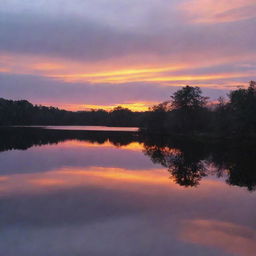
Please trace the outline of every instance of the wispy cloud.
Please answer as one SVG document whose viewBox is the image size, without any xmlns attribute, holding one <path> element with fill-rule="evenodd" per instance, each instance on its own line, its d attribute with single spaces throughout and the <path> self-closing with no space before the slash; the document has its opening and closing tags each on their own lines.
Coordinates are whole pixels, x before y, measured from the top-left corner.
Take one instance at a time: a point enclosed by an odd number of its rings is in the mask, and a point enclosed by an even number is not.
<svg viewBox="0 0 256 256">
<path fill-rule="evenodd" d="M 98 106 L 106 108 L 120 104 L 129 104 L 134 107 L 139 104 L 153 102 L 164 97 L 159 95 L 163 87 L 173 91 L 179 86 L 187 84 L 196 85 L 206 88 L 217 88 L 225 91 L 239 84 L 244 84 L 250 80 L 255 79 L 256 69 L 255 63 L 256 47 L 255 21 L 256 5 L 255 0 L 235 0 L 231 3 L 227 0 L 220 1 L 208 0 L 134 0 L 128 1 L 106 0 L 83 1 L 79 0 L 69 1 L 65 0 L 47 1 L 30 1 L 9 0 L 0 2 L 0 73 L 9 78 L 9 86 L 12 90 L 6 90 L 6 78 L 0 85 L 1 93 L 11 98 L 21 97 L 20 90 L 24 91 L 23 97 L 39 103 L 54 103 L 52 95 L 56 95 L 55 103 L 76 106 L 80 109 L 83 103 L 77 89 L 87 99 L 86 106 Z M 16 77 L 20 76 L 34 82 L 32 89 Z M 75 100 L 70 101 L 65 93 L 73 86 Z M 103 89 L 108 88 L 108 103 L 104 97 L 97 97 Z M 44 92 L 32 98 L 34 87 L 42 92 L 43 88 L 47 88 Z M 130 91 L 126 98 L 119 90 Z M 160 89 L 156 97 L 147 92 L 156 94 L 156 88 Z M 133 87 L 136 83 L 136 93 Z M 143 96 L 138 97 L 139 91 Z"/>
<path fill-rule="evenodd" d="M 254 0 L 233 0 L 232 2 L 228 0 L 217 1 L 213 0 L 191 0 L 181 4 L 180 7 L 185 13 L 187 15 L 188 19 L 195 23 L 221 23 L 232 22 L 254 18 L 256 18 L 256 4 Z"/>
</svg>

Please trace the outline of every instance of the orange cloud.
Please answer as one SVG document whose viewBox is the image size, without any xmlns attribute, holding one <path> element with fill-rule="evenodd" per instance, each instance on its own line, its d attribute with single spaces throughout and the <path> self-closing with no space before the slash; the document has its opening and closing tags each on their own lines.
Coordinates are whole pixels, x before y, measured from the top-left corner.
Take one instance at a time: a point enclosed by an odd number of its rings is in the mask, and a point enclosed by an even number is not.
<svg viewBox="0 0 256 256">
<path fill-rule="evenodd" d="M 232 22 L 246 19 L 255 18 L 256 16 L 256 5 L 255 0 L 233 0 L 232 2 L 229 0 L 216 1 L 214 0 L 191 0 L 180 5 L 180 8 L 191 21 L 195 23 L 219 23 Z"/>
<path fill-rule="evenodd" d="M 57 63 L 47 62 L 44 62 L 40 63 L 36 63 L 33 65 L 33 69 L 36 70 L 42 71 L 46 71 L 59 70 L 65 67 L 63 64 Z"/>
<path fill-rule="evenodd" d="M 11 70 L 9 68 L 1 67 L 0 68 L 0 72 L 9 73 Z"/>
<path fill-rule="evenodd" d="M 159 83 L 172 82 L 208 81 L 217 79 L 238 78 L 251 76 L 255 74 L 255 67 L 251 67 L 252 71 L 240 73 L 235 72 L 223 73 L 210 73 L 201 75 L 191 74 L 191 69 L 210 67 L 217 65 L 229 64 L 237 61 L 242 62 L 248 62 L 256 57 L 251 55 L 241 56 L 216 56 L 210 59 L 202 58 L 195 53 L 186 56 L 186 61 L 174 61 L 171 63 L 169 59 L 164 57 L 160 59 L 146 56 L 142 56 L 139 62 L 136 58 L 131 56 L 121 59 L 114 59 L 107 63 L 103 61 L 98 63 L 76 62 L 63 59 L 48 58 L 43 56 L 23 55 L 0 53 L 0 72 L 7 72 L 15 74 L 25 74 L 41 76 L 53 79 L 57 79 L 66 82 L 85 82 L 94 84 L 101 83 L 110 83 L 147 82 L 155 82 Z M 183 75 L 176 75 L 178 70 Z M 136 108 L 144 107 L 141 105 Z M 144 104 L 138 103 L 135 104 Z"/>
<path fill-rule="evenodd" d="M 244 78 L 245 82 L 255 77 L 255 66 L 250 64 L 255 57 L 251 54 L 246 55 L 237 53 L 237 55 L 228 56 L 211 53 L 206 57 L 195 52 L 186 53 L 177 60 L 168 58 L 168 56 L 153 56 L 143 55 L 139 58 L 134 56 L 128 56 L 117 59 L 105 60 L 93 63 L 65 60 L 67 59 L 54 58 L 38 55 L 31 55 L 13 54 L 0 52 L 0 72 L 8 72 L 8 74 L 18 74 L 38 76 L 67 83 L 88 83 L 92 86 L 111 84 L 134 83 L 139 83 L 159 85 L 174 87 L 175 86 L 183 86 L 187 84 L 196 85 L 203 87 L 222 89 L 230 89 L 236 87 L 238 79 Z M 41 104 L 55 106 L 64 109 L 77 111 L 78 110 L 103 109 L 108 111 L 119 105 L 134 111 L 146 111 L 151 106 L 158 103 L 153 101 L 124 100 L 115 104 L 95 102 L 95 104 L 91 101 L 86 104 L 82 104 L 81 100 L 76 104 L 67 104 L 66 102 L 50 101 L 46 100 L 48 99 L 37 102 Z M 237 71 L 237 63 L 243 64 L 247 65 L 241 69 L 241 73 Z M 217 68 L 222 65 L 230 67 L 228 72 L 224 72 L 221 68 Z"/>
</svg>

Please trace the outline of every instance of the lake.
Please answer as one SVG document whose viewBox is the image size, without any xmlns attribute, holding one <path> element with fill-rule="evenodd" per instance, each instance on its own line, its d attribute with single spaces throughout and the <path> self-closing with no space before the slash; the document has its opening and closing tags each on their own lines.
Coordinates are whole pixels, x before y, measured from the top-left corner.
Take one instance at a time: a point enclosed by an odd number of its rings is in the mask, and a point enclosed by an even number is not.
<svg viewBox="0 0 256 256">
<path fill-rule="evenodd" d="M 0 225 L 1 229 L 0 248 L 0 256 L 78 256 L 83 255 L 96 256 L 100 255 L 111 256 L 164 256 L 168 255 L 225 256 L 254 256 L 256 251 L 256 161 L 255 144 L 250 141 L 233 140 L 214 143 L 174 137 L 142 136 L 130 129 L 93 131 L 82 131 L 78 129 L 47 129 L 23 127 L 0 128 Z"/>
<path fill-rule="evenodd" d="M 54 130 L 71 130 L 88 131 L 124 131 L 137 132 L 139 129 L 136 127 L 118 127 L 100 126 L 73 126 L 69 125 L 71 126 L 15 126 L 18 127 L 30 127 L 47 129 Z"/>
</svg>

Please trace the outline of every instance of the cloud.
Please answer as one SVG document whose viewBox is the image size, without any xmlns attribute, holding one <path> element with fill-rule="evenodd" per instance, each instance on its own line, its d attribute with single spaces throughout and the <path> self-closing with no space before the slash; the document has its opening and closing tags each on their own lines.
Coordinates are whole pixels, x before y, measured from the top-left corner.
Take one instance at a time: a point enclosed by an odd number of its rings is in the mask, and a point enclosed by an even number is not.
<svg viewBox="0 0 256 256">
<path fill-rule="evenodd" d="M 131 63 L 125 63 L 125 59 L 121 60 L 117 59 L 110 62 L 104 61 L 95 63 L 91 62 L 73 61 L 69 61 L 65 59 L 55 58 L 50 58 L 46 56 L 12 54 L 4 53 L 1 56 L 0 69 L 4 73 L 20 75 L 29 75 L 48 78 L 50 80 L 68 83 L 88 83 L 97 86 L 101 84 L 110 84 L 145 83 L 150 84 L 154 83 L 168 85 L 175 85 L 192 84 L 205 85 L 220 82 L 219 88 L 223 87 L 225 80 L 227 86 L 242 78 L 244 82 L 254 79 L 255 75 L 255 62 L 251 60 L 253 56 L 240 55 L 207 60 L 203 61 L 196 59 L 187 60 L 186 62 L 168 63 L 158 63 L 158 60 L 152 59 L 145 64 Z"/>
<path fill-rule="evenodd" d="M 0 2 L 0 71 L 6 79 L 8 73 L 8 89 L 5 78 L 0 88 L 4 95 L 15 97 L 29 98 L 32 102 L 62 104 L 71 104 L 69 108 L 76 108 L 73 103 L 80 109 L 82 103 L 81 96 L 86 94 L 87 105 L 112 106 L 116 104 L 150 104 L 163 98 L 160 94 L 165 95 L 166 91 L 185 84 L 198 85 L 204 87 L 229 88 L 240 83 L 244 84 L 255 77 L 255 19 L 240 19 L 240 15 L 245 16 L 254 9 L 253 1 L 235 0 L 231 7 L 230 3 L 225 0 L 217 4 L 211 0 L 200 0 L 183 1 L 165 0 L 157 1 L 135 0 L 129 1 L 105 0 L 85 1 L 77 0 L 71 1 L 59 0 L 53 1 L 10 0 Z M 228 22 L 217 24 L 209 22 L 193 22 L 198 19 L 222 17 L 218 20 L 229 19 L 231 15 L 239 22 Z M 74 100 L 64 102 L 68 93 L 74 96 Z M 26 94 L 19 90 L 26 87 Z M 24 85 L 24 77 L 30 85 Z M 21 81 L 17 80 L 18 75 L 22 75 Z M 105 92 L 109 100 L 102 96 Z M 194 21 L 187 23 L 188 19 Z"/>
<path fill-rule="evenodd" d="M 170 95 L 180 87 L 180 85 L 185 85 L 185 83 L 179 84 L 177 85 L 176 83 L 163 85 L 156 83 L 137 83 L 111 84 L 98 84 L 96 85 L 88 83 L 67 83 L 60 81 L 56 81 L 36 76 L 4 74 L 0 74 L 1 88 L 1 97 L 15 99 L 26 99 L 35 104 L 44 104 L 62 107 L 69 105 L 68 108 L 73 109 L 80 109 L 84 106 L 85 109 L 87 105 L 100 105 L 111 106 L 115 105 L 143 103 L 147 106 L 166 100 Z M 202 85 L 204 85 L 203 90 L 204 94 L 209 95 L 214 99 L 224 95 L 229 91 L 225 89 L 225 87 L 218 89 L 215 84 L 212 84 L 212 89 L 210 85 L 205 85 L 201 82 Z"/>
<path fill-rule="evenodd" d="M 92 20 L 87 17 L 80 19 L 73 17 L 57 16 L 57 17 L 22 13 L 15 14 L 1 11 L 1 30 L 0 41 L 1 39 L 0 51 L 4 52 L 35 55 L 41 55 L 55 57 L 66 58 L 72 60 L 87 62 L 92 62 L 106 60 L 112 61 L 113 59 L 133 56 L 137 56 L 133 61 L 144 62 L 147 56 L 154 56 L 155 59 L 163 60 L 184 61 L 187 59 L 198 57 L 201 61 L 205 56 L 218 58 L 224 55 L 228 56 L 236 54 L 248 54 L 255 49 L 254 42 L 256 37 L 254 32 L 255 26 L 254 22 L 248 22 L 234 26 L 215 27 L 210 30 L 205 27 L 197 27 L 184 24 L 177 22 L 175 26 L 171 26 L 167 27 L 159 25 L 158 27 L 152 26 L 150 32 L 144 34 L 144 30 L 138 26 L 136 30 L 129 31 L 111 26 L 102 22 L 104 19 L 97 21 Z M 166 23 L 175 22 L 175 16 L 174 18 Z"/>
<path fill-rule="evenodd" d="M 199 23 L 210 23 L 212 24 L 217 23 L 221 23 L 232 22 L 249 19 L 256 18 L 256 4 L 254 0 L 233 0 L 232 3 L 228 0 L 223 0 L 217 2 L 213 0 L 189 0 L 191 1 L 184 2 L 179 6 L 185 13 L 192 22 Z"/>
</svg>

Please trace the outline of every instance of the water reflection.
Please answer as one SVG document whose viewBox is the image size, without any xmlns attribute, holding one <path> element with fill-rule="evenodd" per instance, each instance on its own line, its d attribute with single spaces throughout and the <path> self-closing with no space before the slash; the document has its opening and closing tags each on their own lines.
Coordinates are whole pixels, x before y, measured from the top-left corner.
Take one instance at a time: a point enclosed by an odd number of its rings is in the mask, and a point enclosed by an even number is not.
<svg viewBox="0 0 256 256">
<path fill-rule="evenodd" d="M 210 174 L 216 174 L 217 177 L 225 177 L 227 184 L 245 187 L 250 191 L 256 190 L 256 158 L 255 143 L 252 141 L 243 141 L 239 140 L 235 141 L 229 141 L 229 140 L 216 143 L 202 142 L 198 142 L 194 140 L 186 139 L 187 140 L 181 139 L 166 138 L 159 141 L 156 138 L 152 140 L 148 140 L 145 146 L 145 154 L 151 158 L 153 162 L 158 163 L 166 167 L 171 174 L 175 179 L 177 183 L 183 186 L 197 186 L 202 178 Z"/>
<path fill-rule="evenodd" d="M 250 228 L 242 226 L 227 222 L 212 220 L 200 220 L 195 219 L 197 220 L 187 221 L 184 222 L 184 227 L 181 233 L 181 237 L 185 240 L 193 243 L 197 243 L 209 246 L 221 248 L 228 253 L 232 255 L 239 255 L 254 256 L 256 249 L 255 239 L 256 235 L 256 231 Z"/>
<path fill-rule="evenodd" d="M 187 154 L 187 152 L 183 152 L 177 149 L 167 147 L 149 146 L 145 145 L 145 151 L 144 149 L 145 154 L 151 158 L 154 163 L 159 163 L 167 168 L 168 170 L 174 178 L 176 182 L 182 186 L 194 186 L 198 185 L 202 177 L 206 176 L 206 170 L 207 170 L 205 166 L 199 158 L 194 158 L 194 154 Z"/>
<path fill-rule="evenodd" d="M 107 132 L 54 131 L 43 129 L 14 128 L 0 130 L 0 225 L 1 229 L 0 248 L 0 255 L 24 256 L 89 255 L 95 256 L 104 255 L 110 256 L 157 255 L 163 256 L 168 255 L 227 256 L 234 255 L 249 256 L 254 255 L 256 238 L 255 208 L 256 194 L 247 192 L 255 189 L 255 154 L 253 150 L 253 143 L 239 141 L 215 143 L 167 137 L 141 137 L 137 133 Z"/>
<path fill-rule="evenodd" d="M 96 132 L 84 131 L 62 130 L 54 130 L 38 128 L 18 127 L 14 127 L 10 128 L 0 128 L 0 151 L 3 151 L 15 149 L 27 149 L 33 146 L 39 146 L 47 144 L 54 144 L 69 140 L 87 141 L 88 142 L 102 144 L 109 140 L 113 145 L 119 146 L 127 145 L 134 141 L 137 141 L 138 134 L 133 132 L 118 132 L 100 131 Z"/>
<path fill-rule="evenodd" d="M 103 150 L 107 147 L 114 147 L 122 149 L 127 149 L 135 151 L 141 151 L 152 160 L 153 163 L 162 165 L 167 169 L 177 184 L 187 187 L 191 187 L 199 185 L 202 178 L 214 174 L 218 177 L 225 177 L 227 184 L 245 187 L 250 191 L 256 190 L 256 158 L 255 143 L 252 141 L 226 141 L 211 143 L 207 141 L 197 141 L 186 138 L 156 137 L 143 137 L 133 132 L 91 132 L 64 130 L 48 130 L 37 128 L 2 128 L 0 138 L 0 151 L 5 151 L 15 149 L 25 150 L 34 146 L 50 145 L 67 141 L 68 148 L 75 147 L 73 148 L 81 147 L 86 148 L 98 146 L 98 150 Z M 128 155 L 118 156 L 118 152 L 115 156 L 117 162 L 128 160 L 130 168 L 133 162 Z M 78 157 L 77 162 L 81 162 L 82 156 L 78 149 L 77 153 Z M 108 165 L 107 158 L 103 164 L 103 166 Z M 66 152 L 69 156 L 73 154 L 72 152 Z M 110 163 L 112 163 L 111 155 L 109 157 Z M 65 164 L 65 159 L 59 159 Z M 137 164 L 143 159 L 138 159 Z M 62 143 L 62 148 L 66 145 Z M 26 164 L 25 168 L 28 168 Z M 144 167 L 149 168 L 149 166 Z"/>
</svg>

